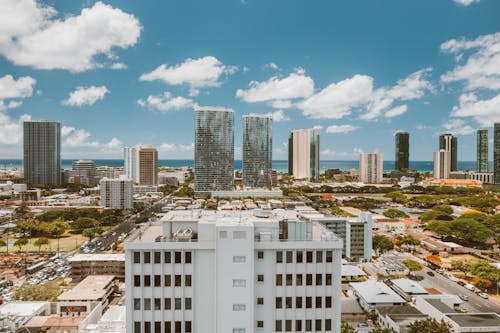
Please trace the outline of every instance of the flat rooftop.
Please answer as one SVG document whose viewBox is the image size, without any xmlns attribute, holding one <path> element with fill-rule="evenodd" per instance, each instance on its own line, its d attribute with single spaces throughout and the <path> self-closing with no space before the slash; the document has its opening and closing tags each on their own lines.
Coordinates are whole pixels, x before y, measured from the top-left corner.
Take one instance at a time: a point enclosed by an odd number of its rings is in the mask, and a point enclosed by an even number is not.
<svg viewBox="0 0 500 333">
<path fill-rule="evenodd" d="M 463 314 L 448 314 L 447 317 L 462 327 L 499 327 L 496 329 L 500 330 L 500 315 L 493 313 L 473 313 L 469 314 L 465 313 Z"/>
<path fill-rule="evenodd" d="M 67 291 L 63 293 L 58 297 L 58 301 L 70 301 L 93 300 L 97 300 L 102 299 L 106 294 L 108 285 L 116 278 L 111 275 L 92 275 L 88 276 L 72 289 Z"/>
<path fill-rule="evenodd" d="M 67 259 L 70 262 L 95 261 L 125 261 L 125 254 L 121 253 L 116 254 L 100 253 L 89 254 L 91 253 L 87 254 L 77 254 Z"/>
<path fill-rule="evenodd" d="M 10 302 L 0 305 L 0 315 L 10 315 L 25 316 L 29 316 L 39 311 L 45 307 L 50 305 L 50 302 L 40 301 L 17 301 L 13 302 Z"/>
</svg>

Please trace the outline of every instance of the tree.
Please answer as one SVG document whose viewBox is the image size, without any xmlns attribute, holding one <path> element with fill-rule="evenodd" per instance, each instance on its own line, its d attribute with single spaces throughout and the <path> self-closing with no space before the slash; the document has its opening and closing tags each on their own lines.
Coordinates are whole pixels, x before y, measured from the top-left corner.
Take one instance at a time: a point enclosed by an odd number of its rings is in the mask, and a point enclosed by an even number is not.
<svg viewBox="0 0 500 333">
<path fill-rule="evenodd" d="M 409 216 L 404 212 L 400 210 L 396 209 L 389 209 L 382 214 L 385 216 L 391 218 L 408 218 Z"/>
<path fill-rule="evenodd" d="M 6 247 L 8 246 L 7 241 L 6 241 L 2 239 L 0 239 L 0 247 Z"/>
<path fill-rule="evenodd" d="M 452 260 L 450 264 L 452 269 L 455 270 L 462 271 L 460 272 L 464 273 L 465 277 L 467 277 L 467 273 L 471 270 L 471 265 L 469 262 L 457 260 Z"/>
<path fill-rule="evenodd" d="M 57 238 L 57 253 L 59 254 L 60 247 L 59 244 L 60 237 L 65 233 L 67 227 L 67 223 L 66 223 L 61 219 L 63 218 L 58 218 L 49 225 L 48 231 L 50 235 Z"/>
<path fill-rule="evenodd" d="M 374 235 L 372 239 L 372 247 L 375 251 L 377 255 L 378 256 L 394 248 L 394 244 L 392 243 L 391 239 L 383 235 Z"/>
<path fill-rule="evenodd" d="M 371 333 L 395 333 L 397 332 L 393 329 L 389 327 L 383 327 L 377 326 L 368 332 Z"/>
<path fill-rule="evenodd" d="M 488 261 L 484 260 L 479 260 L 472 265 L 471 266 L 471 272 L 475 275 L 479 277 L 493 281 L 497 283 L 500 281 L 500 269 L 490 264 Z"/>
<path fill-rule="evenodd" d="M 26 238 L 20 238 L 15 241 L 14 246 L 17 246 L 19 248 L 19 252 L 21 252 L 23 246 L 26 246 L 29 242 L 30 241 Z"/>
<path fill-rule="evenodd" d="M 418 271 L 422 270 L 422 265 L 418 262 L 414 260 L 409 259 L 405 259 L 404 261 L 403 259 L 403 263 L 411 272 Z"/>
<path fill-rule="evenodd" d="M 38 247 L 38 252 L 40 252 L 42 246 L 44 245 L 48 245 L 49 243 L 49 239 L 45 237 L 41 237 L 37 239 L 36 239 L 33 245 Z"/>
<path fill-rule="evenodd" d="M 358 333 L 358 331 L 354 329 L 350 323 L 345 321 L 342 321 L 341 324 L 341 333 Z"/>
<path fill-rule="evenodd" d="M 16 206 L 15 212 L 16 214 L 23 215 L 27 213 L 28 211 L 27 207 L 28 207 L 26 203 L 24 202 L 22 202 L 17 208 Z"/>
<path fill-rule="evenodd" d="M 94 228 L 87 228 L 89 229 L 84 229 L 82 235 L 85 237 L 89 238 L 89 242 L 90 241 L 95 237 L 96 233 L 96 232 Z"/>
<path fill-rule="evenodd" d="M 473 219 L 465 217 L 466 218 L 461 217 L 452 222 L 451 227 L 452 234 L 458 238 L 468 241 L 479 243 L 484 243 L 487 239 L 493 235 L 493 232 L 485 225 Z"/>
<path fill-rule="evenodd" d="M 399 203 L 405 203 L 408 201 L 406 195 L 400 192 L 390 192 L 386 194 L 385 193 L 384 197 L 392 199 L 392 202 Z"/>
<path fill-rule="evenodd" d="M 409 325 L 408 329 L 408 333 L 421 333 L 425 332 L 440 333 L 452 333 L 451 326 L 447 323 L 443 321 L 439 322 L 432 318 L 426 318 L 428 319 L 419 320 L 414 322 Z"/>
<path fill-rule="evenodd" d="M 59 286 L 55 281 L 51 281 L 44 284 L 37 284 L 31 285 L 26 283 L 21 286 L 15 293 L 13 297 L 14 300 L 31 301 L 53 301 L 58 296 L 59 292 Z"/>
<path fill-rule="evenodd" d="M 451 235 L 452 231 L 451 230 L 451 222 L 447 221 L 440 221 L 436 220 L 431 222 L 427 224 L 426 229 L 427 229 L 434 232 L 442 237 L 445 237 Z"/>
<path fill-rule="evenodd" d="M 99 225 L 99 221 L 93 218 L 87 217 L 80 217 L 71 223 L 71 227 L 76 230 L 81 230 L 89 228 L 93 228 Z"/>
</svg>

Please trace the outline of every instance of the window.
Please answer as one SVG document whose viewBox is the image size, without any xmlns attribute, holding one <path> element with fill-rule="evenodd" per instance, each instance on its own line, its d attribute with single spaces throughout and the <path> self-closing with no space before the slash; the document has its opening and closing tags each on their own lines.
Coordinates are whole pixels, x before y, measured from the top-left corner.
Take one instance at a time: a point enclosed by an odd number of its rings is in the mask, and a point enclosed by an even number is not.
<svg viewBox="0 0 500 333">
<path fill-rule="evenodd" d="M 322 297 L 317 296 L 315 300 L 315 307 L 318 308 L 322 308 Z"/>
<path fill-rule="evenodd" d="M 281 309 L 282 307 L 282 298 L 280 297 L 276 297 L 275 300 L 275 308 L 277 309 Z"/>
<path fill-rule="evenodd" d="M 257 321 L 257 328 L 264 328 L 264 321 Z"/>
<path fill-rule="evenodd" d="M 185 275 L 184 278 L 184 286 L 187 287 L 191 287 L 192 284 L 191 275 Z"/>
<path fill-rule="evenodd" d="M 171 322 L 169 321 L 165 321 L 164 332 L 165 333 L 169 333 L 173 332 L 171 330 Z"/>
<path fill-rule="evenodd" d="M 311 320 L 307 320 L 305 321 L 306 331 L 312 331 L 312 322 Z"/>
<path fill-rule="evenodd" d="M 326 251 L 326 261 L 327 263 L 331 263 L 333 260 L 333 251 Z"/>
<path fill-rule="evenodd" d="M 322 285 L 322 274 L 316 274 L 316 285 L 318 286 Z"/>
<path fill-rule="evenodd" d="M 296 308 L 302 308 L 302 297 L 296 297 Z"/>
<path fill-rule="evenodd" d="M 134 275 L 134 287 L 140 287 L 141 283 L 141 279 L 140 275 Z"/>
<path fill-rule="evenodd" d="M 264 282 L 264 275 L 260 274 L 258 275 L 257 276 L 257 282 L 261 282 L 260 283 Z"/>
<path fill-rule="evenodd" d="M 192 308 L 192 299 L 190 298 L 185 298 L 185 310 L 191 310 Z"/>
<path fill-rule="evenodd" d="M 306 308 L 312 308 L 312 297 L 306 297 Z"/>
<path fill-rule="evenodd" d="M 192 325 L 191 321 L 186 321 L 185 324 L 185 333 L 191 333 L 192 331 Z"/>
<path fill-rule="evenodd" d="M 264 251 L 258 251 L 257 253 L 257 257 L 259 260 L 263 260 L 264 258 Z"/>
<path fill-rule="evenodd" d="M 144 278 L 144 286 L 148 287 L 151 286 L 151 276 L 149 275 L 145 275 Z"/>
<path fill-rule="evenodd" d="M 297 274 L 296 277 L 296 285 L 298 286 L 302 286 L 302 281 L 303 275 L 301 274 Z"/>
<path fill-rule="evenodd" d="M 291 332 L 292 330 L 292 320 L 285 320 L 285 331 L 287 332 Z"/>
<path fill-rule="evenodd" d="M 219 238 L 222 239 L 226 239 L 227 237 L 227 231 L 220 231 L 219 234 Z"/>
<path fill-rule="evenodd" d="M 320 331 L 322 330 L 321 327 L 322 321 L 320 319 L 316 319 L 318 320 L 315 320 L 315 329 L 316 331 Z"/>
<path fill-rule="evenodd" d="M 164 301 L 164 309 L 167 310 L 171 310 L 171 298 L 165 298 Z"/>
<path fill-rule="evenodd" d="M 322 263 L 323 261 L 323 252 L 321 251 L 317 251 L 316 254 L 316 263 Z"/>
<path fill-rule="evenodd" d="M 242 279 L 233 279 L 233 287 L 246 287 L 246 280 Z"/>
<path fill-rule="evenodd" d="M 145 333 L 150 333 L 151 331 L 151 322 L 147 322 L 149 321 L 145 322 L 144 323 L 144 329 Z"/>
<path fill-rule="evenodd" d="M 246 257 L 244 256 L 233 256 L 233 263 L 245 263 L 246 261 Z"/>
<path fill-rule="evenodd" d="M 246 239 L 246 231 L 233 231 L 233 239 Z"/>
<path fill-rule="evenodd" d="M 144 263 L 150 263 L 151 261 L 151 252 L 147 251 L 149 252 L 145 252 L 143 253 L 144 259 Z"/>
<path fill-rule="evenodd" d="M 313 261 L 313 252 L 311 251 L 306 251 L 306 262 L 308 263 L 312 263 Z"/>
<path fill-rule="evenodd" d="M 164 255 L 164 263 L 166 263 L 170 264 L 171 262 L 171 252 L 165 252 Z"/>
<path fill-rule="evenodd" d="M 185 263 L 187 264 L 191 264 L 192 260 L 192 254 L 189 250 L 188 252 L 185 252 Z"/>
<path fill-rule="evenodd" d="M 287 251 L 286 254 L 286 263 L 293 263 L 293 252 L 291 251 Z"/>
<path fill-rule="evenodd" d="M 258 298 L 257 299 L 257 305 L 264 305 L 264 298 L 260 297 Z"/>
<path fill-rule="evenodd" d="M 176 321 L 175 324 L 175 333 L 182 333 L 182 322 L 180 321 Z"/>
<path fill-rule="evenodd" d="M 175 262 L 176 264 L 181 263 L 182 263 L 182 253 L 180 252 L 175 252 Z"/>
<path fill-rule="evenodd" d="M 293 274 L 286 274 L 286 285 L 288 286 L 292 286 L 293 284 Z"/>
<path fill-rule="evenodd" d="M 312 286 L 312 274 L 306 274 L 306 285 L 310 286 L 311 284 Z"/>
<path fill-rule="evenodd" d="M 161 299 L 159 298 L 155 298 L 154 301 L 154 310 L 161 310 Z"/>
<path fill-rule="evenodd" d="M 157 264 L 161 263 L 161 252 L 154 252 L 154 263 Z"/>
<path fill-rule="evenodd" d="M 141 310 L 141 299 L 139 298 L 134 298 L 134 310 Z"/>
<path fill-rule="evenodd" d="M 303 261 L 303 252 L 301 251 L 297 251 L 296 254 L 296 262 L 298 263 L 302 263 Z"/>
<path fill-rule="evenodd" d="M 332 329 L 332 323 L 331 319 L 326 319 L 325 322 L 325 330 L 327 331 L 331 331 Z"/>
<path fill-rule="evenodd" d="M 154 275 L 154 286 L 156 287 L 160 287 L 161 285 L 161 276 L 159 275 Z"/>
<path fill-rule="evenodd" d="M 180 275 L 175 275 L 175 287 L 181 287 L 182 285 L 182 276 Z"/>
<path fill-rule="evenodd" d="M 327 296 L 326 298 L 325 296 L 325 308 L 331 308 L 332 306 L 332 298 L 331 296 Z"/>
<path fill-rule="evenodd" d="M 285 301 L 286 307 L 287 308 L 293 308 L 293 298 L 291 297 L 286 297 Z"/>
<path fill-rule="evenodd" d="M 171 275 L 165 275 L 164 278 L 164 286 L 169 287 L 171 286 Z"/>
<path fill-rule="evenodd" d="M 282 330 L 282 320 L 276 320 L 275 323 L 275 330 L 281 332 Z"/>
<path fill-rule="evenodd" d="M 144 310 L 151 310 L 151 299 L 147 298 L 143 300 L 144 302 Z"/>
<path fill-rule="evenodd" d="M 332 285 L 332 274 L 326 274 L 325 277 L 325 284 L 328 285 Z"/>
<path fill-rule="evenodd" d="M 281 286 L 282 284 L 282 276 L 281 274 L 277 274 L 276 277 L 276 286 Z"/>
<path fill-rule="evenodd" d="M 141 333 L 141 322 L 136 322 L 138 321 L 134 322 L 134 333 Z"/>
<path fill-rule="evenodd" d="M 174 301 L 174 309 L 177 310 L 181 310 L 182 308 L 182 298 L 175 298 Z"/>
<path fill-rule="evenodd" d="M 244 304 L 233 304 L 233 311 L 245 311 L 246 309 L 246 305 Z"/>
<path fill-rule="evenodd" d="M 295 331 L 299 332 L 302 331 L 302 321 L 300 320 L 296 320 L 295 323 Z"/>
<path fill-rule="evenodd" d="M 133 260 L 134 264 L 139 264 L 140 262 L 140 252 L 135 251 L 134 253 L 133 251 Z"/>
<path fill-rule="evenodd" d="M 281 251 L 277 251 L 276 254 L 276 263 L 282 263 L 283 261 L 283 252 Z"/>
</svg>

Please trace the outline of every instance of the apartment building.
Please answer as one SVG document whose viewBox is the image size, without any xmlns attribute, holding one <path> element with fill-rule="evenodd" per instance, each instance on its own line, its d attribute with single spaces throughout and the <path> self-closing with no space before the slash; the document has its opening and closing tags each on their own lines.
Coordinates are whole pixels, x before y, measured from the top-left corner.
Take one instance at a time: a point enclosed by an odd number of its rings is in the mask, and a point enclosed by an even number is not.
<svg viewBox="0 0 500 333">
<path fill-rule="evenodd" d="M 367 184 L 382 183 L 383 179 L 383 155 L 380 153 L 374 152 L 376 153 L 361 153 L 359 160 L 359 180 L 362 182 Z"/>
<path fill-rule="evenodd" d="M 215 333 L 293 332 L 340 332 L 341 252 L 343 242 L 319 223 L 291 219 L 295 212 L 282 210 L 266 211 L 255 210 L 236 212 L 208 211 L 171 211 L 159 222 L 137 232 L 125 245 L 126 256 L 127 332 L 140 333 L 192 332 Z"/>
<path fill-rule="evenodd" d="M 107 208 L 118 209 L 133 209 L 133 182 L 132 180 L 122 176 L 122 177 L 114 179 L 105 178 L 101 179 L 100 184 L 100 197 L 101 205 Z"/>
<path fill-rule="evenodd" d="M 138 163 L 139 167 L 138 172 L 138 180 L 140 185 L 158 185 L 158 153 L 157 149 L 147 146 L 149 147 L 141 147 L 138 151 Z"/>
</svg>

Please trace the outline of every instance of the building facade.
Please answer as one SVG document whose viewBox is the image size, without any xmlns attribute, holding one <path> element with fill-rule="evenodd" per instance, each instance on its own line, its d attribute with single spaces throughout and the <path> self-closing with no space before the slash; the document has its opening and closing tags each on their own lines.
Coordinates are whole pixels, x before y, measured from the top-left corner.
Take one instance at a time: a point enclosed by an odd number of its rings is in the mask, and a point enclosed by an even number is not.
<svg viewBox="0 0 500 333">
<path fill-rule="evenodd" d="M 132 180 L 122 176 L 123 177 L 112 179 L 108 178 L 104 178 L 100 180 L 100 204 L 106 208 L 127 210 L 133 208 L 133 182 Z"/>
<path fill-rule="evenodd" d="M 60 122 L 40 120 L 41 121 L 25 121 L 23 124 L 23 148 L 24 146 L 23 159 L 24 177 L 26 182 L 35 185 L 46 185 L 57 186 L 61 184 L 61 126 Z"/>
<path fill-rule="evenodd" d="M 383 179 L 383 155 L 380 153 L 360 153 L 359 168 L 360 168 L 359 175 L 359 180 L 364 183 L 371 184 L 378 183 L 382 183 Z"/>
<path fill-rule="evenodd" d="M 488 139 L 488 129 L 479 129 L 477 132 L 477 172 L 482 173 L 489 173 L 488 158 L 488 148 L 489 144 Z"/>
<path fill-rule="evenodd" d="M 251 115 L 243 117 L 243 159 L 242 163 L 243 171 L 243 186 L 248 187 L 268 187 L 272 186 L 272 117 L 268 116 L 259 116 Z"/>
<path fill-rule="evenodd" d="M 127 178 L 131 179 L 136 183 L 140 182 L 139 181 L 139 166 L 138 149 L 135 147 L 125 147 L 124 150 L 124 173 Z"/>
<path fill-rule="evenodd" d="M 139 176 L 139 185 L 158 185 L 158 152 L 156 148 L 150 147 L 141 147 L 138 151 L 138 162 L 139 168 L 138 172 Z"/>
<path fill-rule="evenodd" d="M 341 269 L 341 241 L 319 223 L 287 222 L 274 217 L 260 218 L 247 211 L 230 216 L 212 211 L 201 211 L 198 215 L 188 211 L 171 212 L 157 225 L 152 225 L 140 232 L 135 239 L 125 243 L 126 255 L 127 333 L 158 332 L 250 333 L 257 332 L 298 332 L 311 331 L 340 333 Z M 289 228 L 288 239 L 280 239 L 282 228 Z"/>
<path fill-rule="evenodd" d="M 439 136 L 439 150 L 444 150 L 450 152 L 449 157 L 450 161 L 449 162 L 450 171 L 457 171 L 458 169 L 458 141 L 457 137 L 456 137 L 451 134 L 447 133 Z"/>
<path fill-rule="evenodd" d="M 395 170 L 409 170 L 409 133 L 405 132 L 399 132 L 395 134 Z"/>
<path fill-rule="evenodd" d="M 439 179 L 448 179 L 450 176 L 450 167 L 451 160 L 450 156 L 452 152 L 441 149 L 441 150 L 434 152 L 434 178 Z"/>
<path fill-rule="evenodd" d="M 90 160 L 80 160 L 72 162 L 72 168 L 69 173 L 69 177 L 68 182 L 73 183 L 77 183 L 82 185 L 93 186 L 97 185 L 98 181 L 97 176 L 97 171 L 96 166 L 94 161 Z"/>
<path fill-rule="evenodd" d="M 211 191 L 229 190 L 233 190 L 234 164 L 234 110 L 211 107 L 195 108 L 195 192 L 199 195 L 209 195 Z"/>
<path fill-rule="evenodd" d="M 307 179 L 313 181 L 318 181 L 320 173 L 320 136 L 319 129 L 312 128 L 314 129 L 304 129 L 291 131 L 289 137 L 289 151 L 288 162 L 289 174 L 296 179 Z"/>
<path fill-rule="evenodd" d="M 498 185 L 499 183 L 500 185 L 500 123 L 495 123 L 494 126 L 494 141 L 493 145 L 494 153 L 493 169 L 494 175 L 494 183 Z"/>
</svg>

